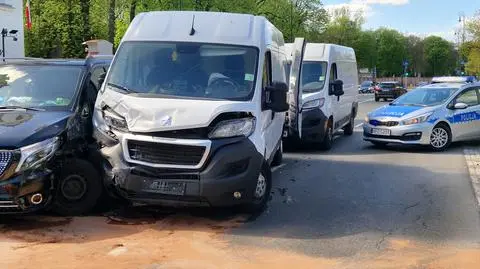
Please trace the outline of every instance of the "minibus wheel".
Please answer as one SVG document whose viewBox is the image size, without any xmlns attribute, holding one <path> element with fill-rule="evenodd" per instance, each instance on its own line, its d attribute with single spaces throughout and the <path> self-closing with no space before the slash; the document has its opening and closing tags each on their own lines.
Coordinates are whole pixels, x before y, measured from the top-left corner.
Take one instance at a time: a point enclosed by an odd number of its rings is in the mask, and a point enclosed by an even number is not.
<svg viewBox="0 0 480 269">
<path fill-rule="evenodd" d="M 51 210 L 59 215 L 70 216 L 81 215 L 87 213 L 94 208 L 102 193 L 102 187 L 101 178 L 95 167 L 85 160 L 77 159 L 72 159 L 66 161 L 61 167 L 55 179 L 55 188 L 52 207 Z"/>
<path fill-rule="evenodd" d="M 276 152 L 275 154 L 271 165 L 273 166 L 277 166 L 281 164 L 283 160 L 283 141 L 280 141 L 280 146 Z"/>
</svg>

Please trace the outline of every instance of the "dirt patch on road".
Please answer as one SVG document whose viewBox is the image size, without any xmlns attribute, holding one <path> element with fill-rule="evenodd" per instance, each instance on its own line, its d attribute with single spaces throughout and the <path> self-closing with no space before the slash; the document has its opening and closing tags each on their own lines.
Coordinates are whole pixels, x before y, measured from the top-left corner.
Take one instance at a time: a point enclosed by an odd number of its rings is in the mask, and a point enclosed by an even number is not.
<svg viewBox="0 0 480 269">
<path fill-rule="evenodd" d="M 5 224 L 0 230 L 0 251 L 2 255 L 0 262 L 0 268 L 31 268 L 34 261 L 36 269 L 77 268 L 114 268 L 118 269 L 127 268 L 163 269 L 170 268 L 383 268 L 455 268 L 476 269 L 480 263 L 480 249 L 461 249 L 450 247 L 436 247 L 402 239 L 386 240 L 387 248 L 376 253 L 366 253 L 359 256 L 342 259 L 317 258 L 289 252 L 242 246 L 233 246 L 221 239 L 219 235 L 242 224 L 247 218 L 240 216 L 221 221 L 186 215 L 176 214 L 157 220 L 141 219 L 141 221 L 125 222 L 104 217 L 64 218 L 40 217 L 20 219 Z"/>
</svg>

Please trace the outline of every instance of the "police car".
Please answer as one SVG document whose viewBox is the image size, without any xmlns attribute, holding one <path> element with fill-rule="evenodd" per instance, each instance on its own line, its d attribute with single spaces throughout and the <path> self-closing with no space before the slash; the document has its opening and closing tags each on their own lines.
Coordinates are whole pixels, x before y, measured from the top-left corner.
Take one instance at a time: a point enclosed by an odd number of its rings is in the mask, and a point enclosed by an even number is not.
<svg viewBox="0 0 480 269">
<path fill-rule="evenodd" d="M 425 86 L 415 89 L 400 97 L 388 105 L 383 106 L 368 114 L 363 125 L 364 135 L 364 140 L 369 141 L 376 145 L 384 145 L 391 143 L 429 145 L 435 151 L 445 150 L 453 142 L 480 138 L 480 83 L 471 84 L 461 83 L 439 83 Z"/>
</svg>

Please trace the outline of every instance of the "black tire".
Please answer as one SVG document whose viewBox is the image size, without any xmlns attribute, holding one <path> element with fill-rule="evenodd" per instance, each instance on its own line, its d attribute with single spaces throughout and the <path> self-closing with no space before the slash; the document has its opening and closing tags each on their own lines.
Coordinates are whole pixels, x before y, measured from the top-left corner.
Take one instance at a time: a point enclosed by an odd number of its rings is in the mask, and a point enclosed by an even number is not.
<svg viewBox="0 0 480 269">
<path fill-rule="evenodd" d="M 329 150 L 332 148 L 333 144 L 333 132 L 332 121 L 329 121 L 328 125 L 327 123 L 327 128 L 325 131 L 325 135 L 322 142 L 320 144 L 320 148 L 324 150 Z"/>
<path fill-rule="evenodd" d="M 380 148 L 384 147 L 388 144 L 387 142 L 371 141 L 370 141 L 375 147 L 379 147 Z"/>
<path fill-rule="evenodd" d="M 257 198 L 255 194 L 257 190 L 255 189 L 253 194 L 253 199 L 249 204 L 245 205 L 244 209 L 247 213 L 254 214 L 258 214 L 263 212 L 266 208 L 267 204 L 270 199 L 271 192 L 272 186 L 272 178 L 270 166 L 265 162 L 262 167 L 259 177 L 259 179 L 261 174 L 265 180 L 266 185 L 264 193 L 262 197 Z"/>
<path fill-rule="evenodd" d="M 278 166 L 282 163 L 283 159 L 283 141 L 281 141 L 280 144 L 280 146 L 276 152 L 271 165 L 274 166 Z"/>
<path fill-rule="evenodd" d="M 350 117 L 350 121 L 344 128 L 343 126 L 344 134 L 348 136 L 349 136 L 353 135 L 354 131 L 354 127 L 355 113 L 356 112 L 352 111 Z"/>
<path fill-rule="evenodd" d="M 450 128 L 447 124 L 443 123 L 439 123 L 432 129 L 432 133 L 430 137 L 430 148 L 434 151 L 445 151 L 450 145 L 452 141 L 452 136 Z M 445 139 L 447 139 L 442 143 L 440 143 L 436 144 L 434 138 L 436 130 L 438 130 L 437 139 L 439 139 L 439 137 L 443 137 L 442 133 L 446 135 Z"/>
<path fill-rule="evenodd" d="M 85 160 L 77 159 L 72 159 L 63 164 L 56 176 L 55 189 L 51 210 L 55 213 L 65 216 L 72 216 L 81 215 L 87 213 L 94 208 L 102 193 L 103 187 L 100 176 L 94 166 Z"/>
<path fill-rule="evenodd" d="M 379 102 L 380 98 L 376 96 L 375 97 L 375 102 Z"/>
</svg>

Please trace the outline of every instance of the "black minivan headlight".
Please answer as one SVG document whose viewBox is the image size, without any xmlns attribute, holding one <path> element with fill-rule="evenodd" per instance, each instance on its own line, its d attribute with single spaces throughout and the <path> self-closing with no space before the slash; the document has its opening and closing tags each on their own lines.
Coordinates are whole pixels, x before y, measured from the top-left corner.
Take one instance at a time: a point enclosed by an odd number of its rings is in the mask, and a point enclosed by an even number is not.
<svg viewBox="0 0 480 269">
<path fill-rule="evenodd" d="M 24 171 L 39 166 L 49 160 L 54 154 L 60 146 L 60 139 L 57 137 L 52 137 L 54 138 L 47 139 L 43 141 L 20 148 L 21 157 L 16 169 L 16 172 Z"/>
</svg>

